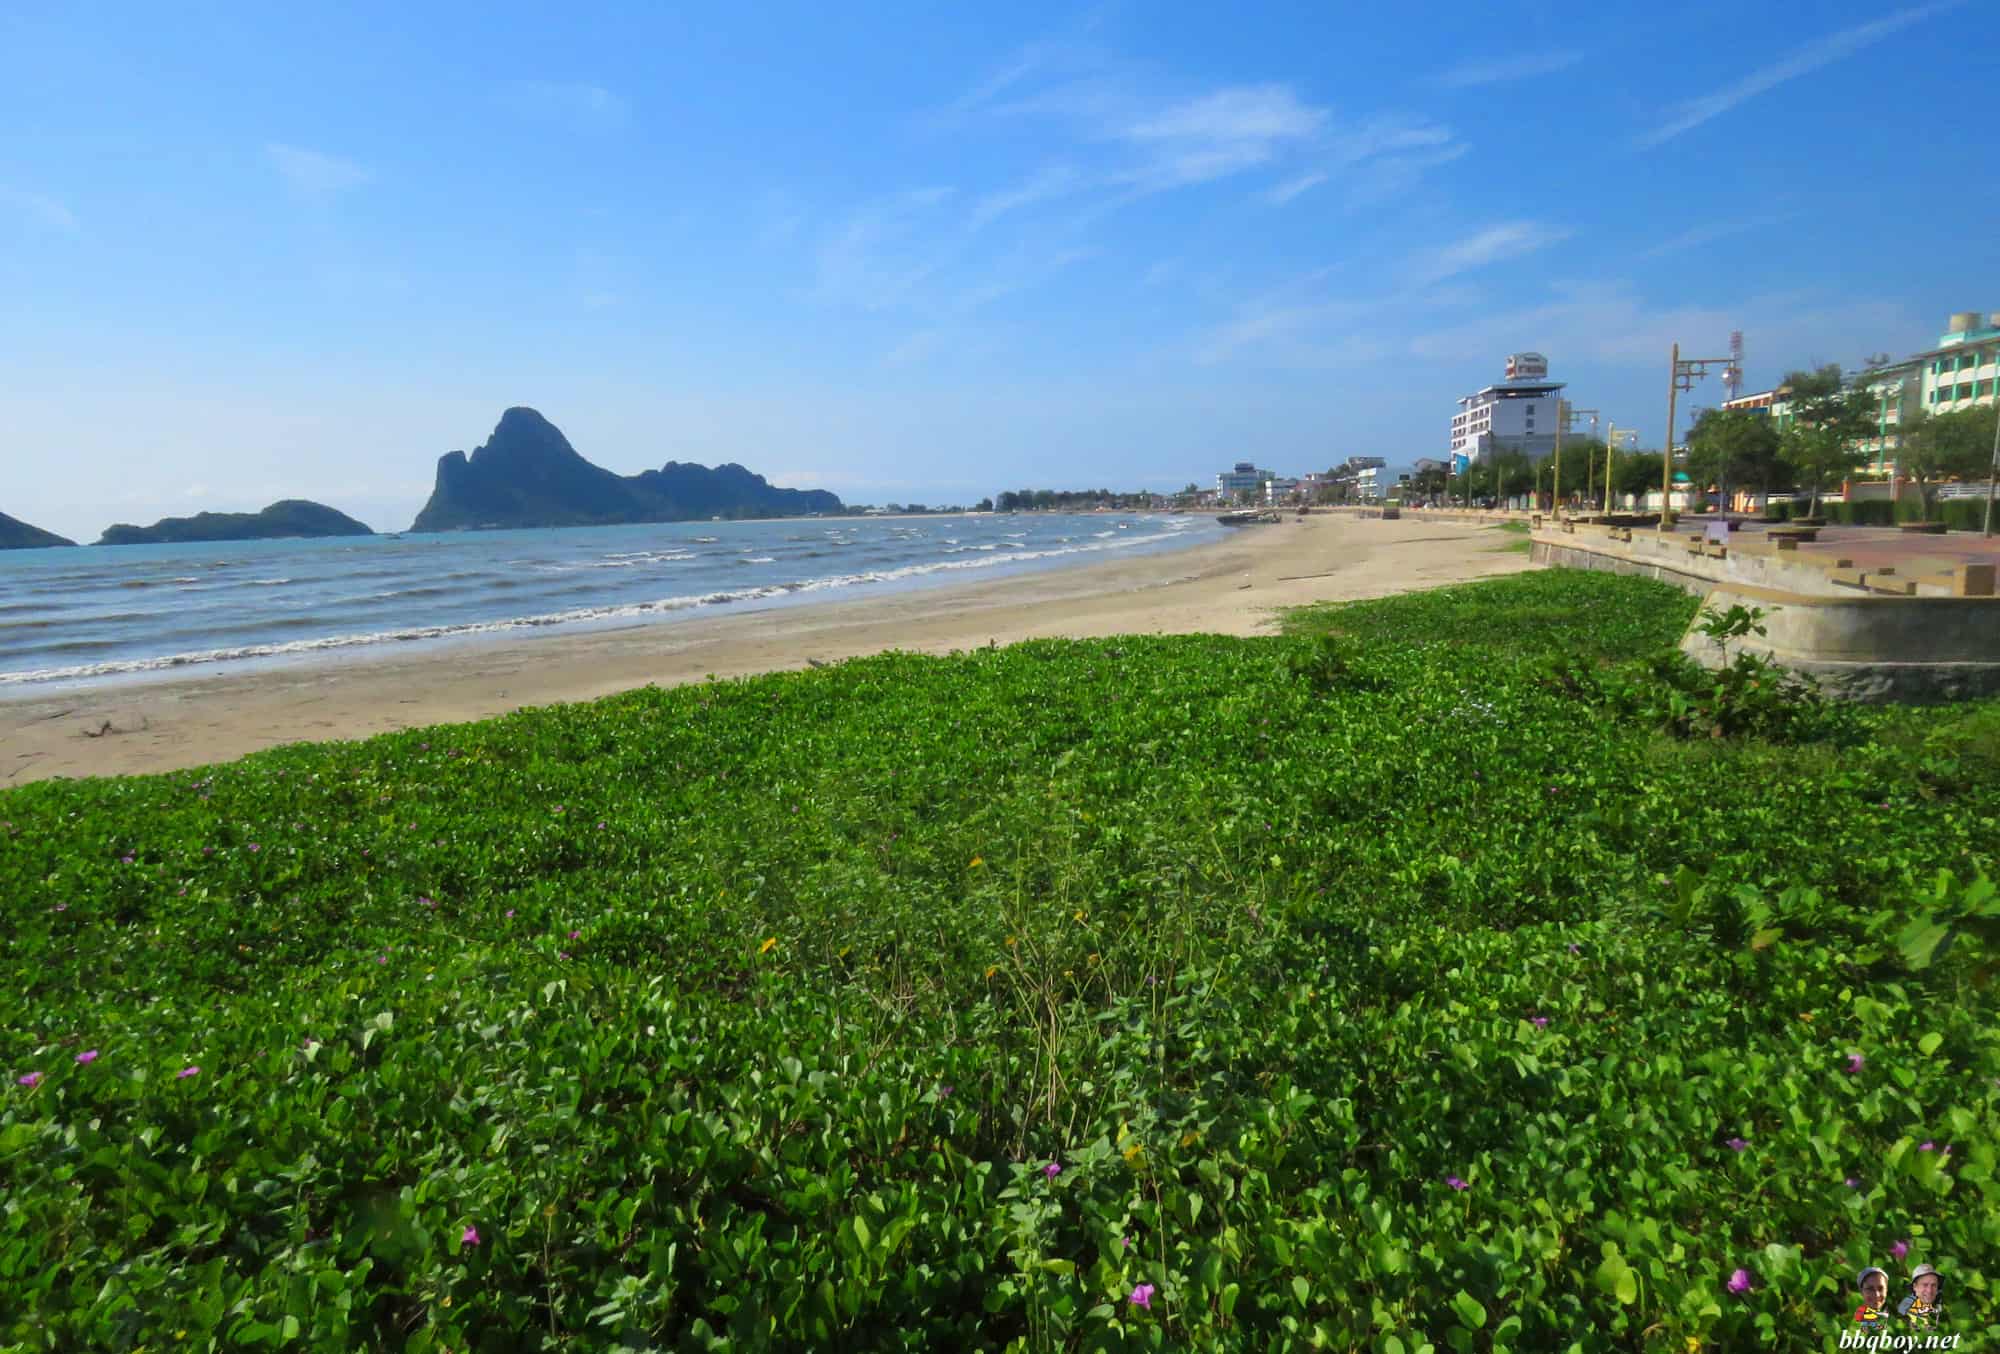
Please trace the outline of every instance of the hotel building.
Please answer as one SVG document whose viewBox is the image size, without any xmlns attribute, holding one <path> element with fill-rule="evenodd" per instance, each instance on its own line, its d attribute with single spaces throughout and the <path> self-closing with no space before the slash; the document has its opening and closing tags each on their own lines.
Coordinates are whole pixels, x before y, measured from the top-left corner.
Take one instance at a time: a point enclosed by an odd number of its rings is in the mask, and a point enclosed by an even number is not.
<svg viewBox="0 0 2000 1354">
<path fill-rule="evenodd" d="M 1539 353 L 1517 353 L 1507 357 L 1504 380 L 1458 400 L 1459 412 L 1452 418 L 1450 446 L 1453 459 L 1482 460 L 1499 451 L 1519 451 L 1534 459 L 1552 453 L 1563 383 L 1549 381 L 1547 359 Z"/>
</svg>

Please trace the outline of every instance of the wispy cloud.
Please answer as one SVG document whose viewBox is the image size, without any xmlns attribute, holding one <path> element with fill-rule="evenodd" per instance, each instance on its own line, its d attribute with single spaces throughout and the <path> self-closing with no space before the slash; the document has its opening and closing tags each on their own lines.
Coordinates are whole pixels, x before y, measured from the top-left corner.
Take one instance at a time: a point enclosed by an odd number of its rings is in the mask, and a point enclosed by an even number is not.
<svg viewBox="0 0 2000 1354">
<path fill-rule="evenodd" d="M 1059 198 L 1077 189 L 1082 181 L 1077 171 L 1065 165 L 1055 165 L 1044 169 L 1019 185 L 983 196 L 975 205 L 968 223 L 968 229 L 979 230 L 1003 215 Z"/>
<path fill-rule="evenodd" d="M 1757 71 L 1730 86 L 1678 105 L 1664 124 L 1638 138 L 1636 145 L 1640 150 L 1657 146 L 1718 116 L 1745 101 L 1790 80 L 1812 72 L 1852 54 L 1904 28 L 1959 5 L 1963 0 L 1940 0 L 1934 3 L 1901 10 L 1810 42 L 1791 55 Z"/>
<path fill-rule="evenodd" d="M 623 97 L 600 85 L 582 82 L 521 81 L 509 87 L 511 101 L 521 112 L 585 131 L 600 131 L 622 127 L 629 120 L 630 104 Z"/>
<path fill-rule="evenodd" d="M 57 199 L 44 194 L 0 186 L 0 206 L 22 215 L 28 220 L 42 226 L 65 230 L 75 230 L 78 225 L 77 219 L 67 206 Z"/>
<path fill-rule="evenodd" d="M 1144 189 L 1160 190 L 1201 184 L 1270 163 L 1283 152 L 1309 142 L 1329 120 L 1327 110 L 1304 103 L 1288 86 L 1270 84 L 1228 88 L 1171 104 L 1109 130 L 1113 136 L 1142 153 L 1142 162 L 1118 177 Z"/>
<path fill-rule="evenodd" d="M 1568 238 L 1572 232 L 1566 228 L 1535 221 L 1514 221 L 1487 227 L 1453 243 L 1421 255 L 1413 261 L 1412 275 L 1419 284 L 1429 284 L 1469 271 L 1534 252 Z"/>
<path fill-rule="evenodd" d="M 1733 221 L 1719 221 L 1693 227 L 1641 252 L 1638 257 L 1649 259 L 1703 246 L 1734 235 L 1779 224 L 1792 218 L 1782 215 L 1760 215 Z"/>
<path fill-rule="evenodd" d="M 1329 176 L 1325 171 L 1312 171 L 1289 178 L 1268 190 L 1262 196 L 1264 201 L 1274 206 L 1285 205 L 1301 195 L 1325 182 Z"/>
<path fill-rule="evenodd" d="M 851 213 L 822 244 L 818 252 L 816 294 L 819 300 L 874 311 L 910 303 L 920 285 L 944 266 L 950 252 L 937 242 L 943 220 L 939 209 L 953 195 L 950 188 L 930 187 L 902 192 L 867 204 Z"/>
<path fill-rule="evenodd" d="M 1464 62 L 1434 76 L 1430 83 L 1443 88 L 1465 88 L 1556 73 L 1580 63 L 1584 58 L 1582 51 L 1562 50 L 1543 53 L 1520 53 Z"/>
<path fill-rule="evenodd" d="M 372 177 L 368 171 L 352 161 L 318 151 L 277 143 L 268 143 L 265 148 L 267 155 L 280 175 L 294 192 L 306 197 L 321 198 L 333 196 L 366 183 Z"/>
</svg>

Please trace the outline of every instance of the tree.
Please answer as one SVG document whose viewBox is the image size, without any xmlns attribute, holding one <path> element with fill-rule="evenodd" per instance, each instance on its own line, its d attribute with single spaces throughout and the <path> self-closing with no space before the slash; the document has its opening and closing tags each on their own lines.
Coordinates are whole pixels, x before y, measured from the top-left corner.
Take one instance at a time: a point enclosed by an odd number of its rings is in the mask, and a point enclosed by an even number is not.
<svg viewBox="0 0 2000 1354">
<path fill-rule="evenodd" d="M 1858 442 L 1871 431 L 1875 403 L 1866 390 L 1845 387 L 1838 364 L 1828 364 L 1812 372 L 1796 371 L 1787 375 L 1779 390 L 1790 406 L 1791 425 L 1782 432 L 1779 455 L 1811 490 L 1810 511 L 1816 515 L 1820 496 L 1832 481 L 1850 476 L 1870 458 Z"/>
<path fill-rule="evenodd" d="M 981 499 L 975 506 L 973 511 L 983 513 L 991 513 L 994 509 L 993 501 L 990 497 Z"/>
<path fill-rule="evenodd" d="M 1993 444 L 1995 419 L 2000 410 L 1991 406 L 1964 409 L 1941 415 L 1920 411 L 1902 425 L 1897 458 L 1900 467 L 1912 477 L 1918 489 L 1923 520 L 1934 519 L 1937 483 L 1944 478 L 1970 478 L 1987 470 Z"/>
<path fill-rule="evenodd" d="M 1639 451 L 1625 454 L 1617 458 L 1614 464 L 1613 479 L 1614 488 L 1621 494 L 1640 497 L 1660 486 L 1663 473 L 1663 459 L 1660 453 Z"/>
<path fill-rule="evenodd" d="M 1697 417 L 1688 437 L 1688 462 L 1690 479 L 1698 487 L 1714 482 L 1726 493 L 1729 483 L 1757 485 L 1767 497 L 1774 483 L 1781 482 L 1787 470 L 1779 458 L 1780 437 L 1767 415 L 1758 411 L 1703 409 Z"/>
</svg>

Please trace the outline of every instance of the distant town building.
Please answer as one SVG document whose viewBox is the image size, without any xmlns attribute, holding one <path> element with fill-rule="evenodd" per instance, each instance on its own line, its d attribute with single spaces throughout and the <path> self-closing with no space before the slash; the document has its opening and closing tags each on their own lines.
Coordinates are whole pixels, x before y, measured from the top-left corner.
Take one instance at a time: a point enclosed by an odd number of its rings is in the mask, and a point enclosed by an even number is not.
<svg viewBox="0 0 2000 1354">
<path fill-rule="evenodd" d="M 1552 452 L 1563 383 L 1549 381 L 1547 359 L 1539 353 L 1514 353 L 1507 358 L 1503 380 L 1458 400 L 1459 412 L 1451 419 L 1451 457 L 1483 460 L 1498 452 L 1512 450 L 1537 458 Z"/>
<path fill-rule="evenodd" d="M 1218 473 L 1216 477 L 1216 491 L 1225 498 L 1238 493 L 1261 497 L 1263 493 L 1263 483 L 1276 477 L 1272 471 L 1257 468 L 1253 462 L 1236 462 L 1232 470 Z"/>
</svg>

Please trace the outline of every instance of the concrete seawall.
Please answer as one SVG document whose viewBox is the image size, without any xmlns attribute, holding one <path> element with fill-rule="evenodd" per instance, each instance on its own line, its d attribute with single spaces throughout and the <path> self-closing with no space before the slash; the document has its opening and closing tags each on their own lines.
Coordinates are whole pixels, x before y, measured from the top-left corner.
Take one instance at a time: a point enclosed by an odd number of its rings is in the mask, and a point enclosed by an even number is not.
<svg viewBox="0 0 2000 1354">
<path fill-rule="evenodd" d="M 1819 681 L 1830 695 L 1860 701 L 1930 703 L 2000 694 L 2000 599 L 1988 596 L 1882 595 L 1841 586 L 1827 566 L 1734 551 L 1722 559 L 1690 552 L 1679 538 L 1635 531 L 1631 543 L 1544 529 L 1533 537 L 1532 558 L 1539 564 L 1649 576 L 1703 597 L 1707 606 L 1722 612 L 1735 605 L 1762 610 L 1766 635 L 1749 637 L 1742 647 Z M 1709 666 L 1727 663 L 1736 646 L 1723 650 L 1690 626 L 1679 647 L 1692 658 Z"/>
</svg>

